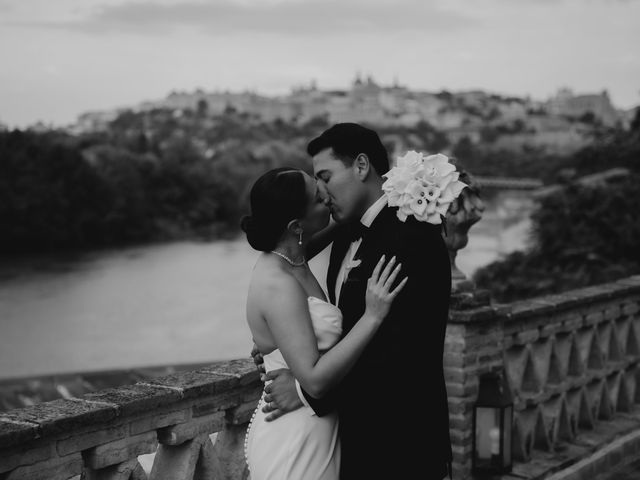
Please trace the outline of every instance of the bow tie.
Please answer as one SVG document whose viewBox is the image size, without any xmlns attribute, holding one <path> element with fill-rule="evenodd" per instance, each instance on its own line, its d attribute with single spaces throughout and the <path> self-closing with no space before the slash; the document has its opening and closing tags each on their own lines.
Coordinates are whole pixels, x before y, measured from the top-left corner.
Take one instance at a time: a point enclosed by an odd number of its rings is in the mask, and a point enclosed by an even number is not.
<svg viewBox="0 0 640 480">
<path fill-rule="evenodd" d="M 368 228 L 359 221 L 355 221 L 357 222 L 353 222 L 346 226 L 346 230 L 345 228 L 347 238 L 352 242 L 353 242 L 363 237 L 367 233 Z"/>
</svg>

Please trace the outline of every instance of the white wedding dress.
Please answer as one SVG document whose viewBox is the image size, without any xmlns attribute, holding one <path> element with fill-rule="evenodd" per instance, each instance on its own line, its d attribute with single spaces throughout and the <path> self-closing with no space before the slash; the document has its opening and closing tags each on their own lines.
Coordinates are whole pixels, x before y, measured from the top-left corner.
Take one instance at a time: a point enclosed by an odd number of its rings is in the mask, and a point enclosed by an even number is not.
<svg viewBox="0 0 640 480">
<path fill-rule="evenodd" d="M 262 409 L 265 404 L 263 393 L 249 425 L 245 441 L 245 453 L 250 473 L 250 480 L 338 480 L 340 463 L 340 448 L 338 434 L 338 419 L 336 414 L 319 417 L 307 406 L 285 414 L 274 421 L 266 422 Z M 342 316 L 338 307 L 315 297 L 308 297 L 308 306 L 320 353 L 329 349 L 339 340 L 342 330 Z M 266 371 L 288 367 L 280 351 L 277 349 L 263 356 Z"/>
</svg>

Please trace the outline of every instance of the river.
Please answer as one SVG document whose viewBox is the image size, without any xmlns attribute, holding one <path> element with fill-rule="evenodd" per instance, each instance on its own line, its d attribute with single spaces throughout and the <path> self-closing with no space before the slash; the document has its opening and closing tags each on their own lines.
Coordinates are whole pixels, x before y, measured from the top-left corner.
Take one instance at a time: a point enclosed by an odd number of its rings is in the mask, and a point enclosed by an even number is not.
<svg viewBox="0 0 640 480">
<path fill-rule="evenodd" d="M 251 346 L 250 334 L 244 319 L 244 302 L 250 274 L 258 254 L 241 239 L 206 243 L 185 241 L 76 255 L 72 258 L 36 257 L 0 264 L 0 379 L 71 372 L 208 362 L 248 356 Z M 488 207 L 483 219 L 471 228 L 469 245 L 458 254 L 457 265 L 467 276 L 505 253 L 524 247 L 527 239 L 529 201 L 515 195 Z M 309 263 L 312 269 L 323 282 L 328 255 L 328 249 Z"/>
</svg>

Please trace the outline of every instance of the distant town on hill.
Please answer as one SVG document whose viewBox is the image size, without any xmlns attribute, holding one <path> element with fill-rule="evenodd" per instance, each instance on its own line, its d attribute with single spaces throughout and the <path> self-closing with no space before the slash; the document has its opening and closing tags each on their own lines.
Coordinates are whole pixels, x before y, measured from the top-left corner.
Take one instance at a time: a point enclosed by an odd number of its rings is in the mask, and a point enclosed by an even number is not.
<svg viewBox="0 0 640 480">
<path fill-rule="evenodd" d="M 277 121 L 292 125 L 303 125 L 318 119 L 327 124 L 349 121 L 361 122 L 387 129 L 409 127 L 426 124 L 446 135 L 450 144 L 454 145 L 464 138 L 474 144 L 482 143 L 498 150 L 521 150 L 523 146 L 559 154 L 567 154 L 583 146 L 595 128 L 628 127 L 635 113 L 635 109 L 624 111 L 613 106 L 606 90 L 597 93 L 575 94 L 570 88 L 562 88 L 552 97 L 544 101 L 500 95 L 479 90 L 456 92 L 443 91 L 439 92 L 413 91 L 396 83 L 392 85 L 380 85 L 370 75 L 364 78 L 358 74 L 348 90 L 320 90 L 313 81 L 307 86 L 295 88 L 288 95 L 268 96 L 253 92 L 208 92 L 200 89 L 190 92 L 173 91 L 164 99 L 144 102 L 131 108 L 83 113 L 71 129 L 75 134 L 105 130 L 118 116 L 127 111 L 139 113 L 171 110 L 177 118 L 190 110 L 202 117 L 218 117 L 231 114 L 242 115 L 247 122 L 263 123 Z"/>
<path fill-rule="evenodd" d="M 248 191 L 256 178 L 269 169 L 286 165 L 310 171 L 311 167 L 306 149 L 309 140 L 335 122 L 358 121 L 376 128 L 393 161 L 408 150 L 447 154 L 469 178 L 531 179 L 542 185 L 567 184 L 574 179 L 618 167 L 637 172 L 640 144 L 640 109 L 625 112 L 614 109 L 606 92 L 579 96 L 565 89 L 544 102 L 483 92 L 415 92 L 398 85 L 380 86 L 371 78 L 356 78 L 348 91 L 324 91 L 311 84 L 278 98 L 250 93 L 213 92 L 171 93 L 164 99 L 114 111 L 86 113 L 72 127 L 61 129 L 35 127 L 23 130 L 0 129 L 0 177 L 13 180 L 0 184 L 0 224 L 5 225 L 0 245 L 7 252 L 55 252 L 66 249 L 82 249 L 185 238 L 217 239 L 237 236 L 240 217 L 248 211 Z"/>
</svg>

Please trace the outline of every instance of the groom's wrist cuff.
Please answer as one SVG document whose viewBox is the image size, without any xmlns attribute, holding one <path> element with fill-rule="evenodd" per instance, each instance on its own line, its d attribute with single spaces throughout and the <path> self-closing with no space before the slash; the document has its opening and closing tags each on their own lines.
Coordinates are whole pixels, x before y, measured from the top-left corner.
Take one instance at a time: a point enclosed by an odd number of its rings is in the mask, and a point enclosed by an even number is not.
<svg viewBox="0 0 640 480">
<path fill-rule="evenodd" d="M 298 381 L 299 380 L 295 380 L 295 386 L 299 397 L 304 406 L 308 407 L 310 411 L 310 415 L 315 415 L 315 413 L 313 409 L 307 401 L 303 393 L 300 385 Z"/>
</svg>

